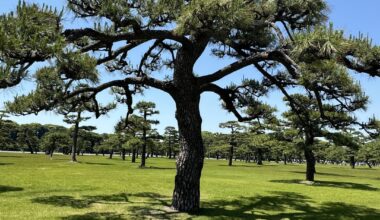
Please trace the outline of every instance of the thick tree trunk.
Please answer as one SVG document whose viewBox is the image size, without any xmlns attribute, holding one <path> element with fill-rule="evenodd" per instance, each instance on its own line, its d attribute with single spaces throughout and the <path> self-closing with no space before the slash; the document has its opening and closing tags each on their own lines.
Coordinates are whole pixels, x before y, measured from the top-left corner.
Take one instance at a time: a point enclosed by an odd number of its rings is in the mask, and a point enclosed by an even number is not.
<svg viewBox="0 0 380 220">
<path fill-rule="evenodd" d="M 110 159 L 114 158 L 113 157 L 114 150 L 113 149 L 110 151 L 109 158 Z"/>
<path fill-rule="evenodd" d="M 312 149 L 314 142 L 314 136 L 309 133 L 306 133 L 305 140 L 304 154 L 306 161 L 306 180 L 309 181 L 314 181 L 314 176 L 316 172 L 315 166 L 316 162 L 316 160 Z"/>
<path fill-rule="evenodd" d="M 192 94 L 186 91 L 182 94 L 182 98 L 177 96 L 176 103 L 177 108 L 176 115 L 180 136 L 180 152 L 177 158 L 177 171 L 175 179 L 175 188 L 173 194 L 173 198 L 172 205 L 174 209 L 187 212 L 195 212 L 199 210 L 200 200 L 200 180 L 204 159 L 204 150 L 201 132 L 201 121 L 202 121 L 199 110 L 199 100 L 200 98 L 199 94 Z"/>
<path fill-rule="evenodd" d="M 287 156 L 288 155 L 284 154 L 284 165 L 287 165 Z"/>
<path fill-rule="evenodd" d="M 263 161 L 262 163 L 263 158 L 261 157 L 263 157 L 262 154 L 262 150 L 263 149 L 259 148 L 257 150 L 257 165 L 263 165 Z"/>
<path fill-rule="evenodd" d="M 200 37 L 192 47 L 183 47 L 179 49 L 176 55 L 176 59 L 174 64 L 173 83 L 170 93 L 174 99 L 176 104 L 176 117 L 178 124 L 180 140 L 180 151 L 176 163 L 177 170 L 175 178 L 175 185 L 172 202 L 172 207 L 177 210 L 187 212 L 198 212 L 200 205 L 200 181 L 204 160 L 204 149 L 201 131 L 201 125 L 202 121 L 199 109 L 201 90 L 198 79 L 194 76 L 193 69 L 196 61 L 203 52 L 206 47 L 208 42 L 207 38 L 203 39 Z"/>
<path fill-rule="evenodd" d="M 355 158 L 352 154 L 349 159 L 350 159 L 350 165 L 353 170 L 355 167 Z"/>
<path fill-rule="evenodd" d="M 312 150 L 308 148 L 305 148 L 304 152 L 306 161 L 306 180 L 309 181 L 314 181 L 314 175 L 316 171 L 315 168 L 315 159 L 314 154 Z"/>
</svg>

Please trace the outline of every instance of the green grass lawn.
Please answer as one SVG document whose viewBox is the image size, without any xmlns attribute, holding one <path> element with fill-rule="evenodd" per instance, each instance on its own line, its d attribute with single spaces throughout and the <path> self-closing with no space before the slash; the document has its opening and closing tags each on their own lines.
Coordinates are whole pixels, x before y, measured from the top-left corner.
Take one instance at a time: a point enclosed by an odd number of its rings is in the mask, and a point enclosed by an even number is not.
<svg viewBox="0 0 380 220">
<path fill-rule="evenodd" d="M 0 153 L 0 219 L 138 219 L 298 219 L 380 219 L 380 169 L 358 168 L 353 170 L 348 167 L 328 166 L 318 165 L 315 185 L 306 185 L 298 183 L 304 178 L 304 165 L 277 165 L 273 163 L 262 166 L 238 162 L 232 167 L 228 167 L 226 160 L 206 160 L 202 176 L 201 191 L 201 211 L 197 216 L 173 212 L 169 209 L 174 182 L 175 168 L 175 160 L 148 158 L 146 169 L 139 169 L 137 164 L 115 158 L 111 160 L 101 156 L 79 156 L 79 163 L 69 163 L 69 156 L 55 155 L 52 161 L 46 155 L 39 155 Z"/>
</svg>

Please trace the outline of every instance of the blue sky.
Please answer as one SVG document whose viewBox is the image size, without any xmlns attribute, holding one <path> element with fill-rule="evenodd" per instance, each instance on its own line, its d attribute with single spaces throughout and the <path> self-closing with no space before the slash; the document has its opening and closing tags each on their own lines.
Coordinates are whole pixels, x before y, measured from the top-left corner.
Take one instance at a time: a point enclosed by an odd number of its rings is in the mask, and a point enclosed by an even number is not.
<svg viewBox="0 0 380 220">
<path fill-rule="evenodd" d="M 351 34 L 356 35 L 359 33 L 367 34 L 372 38 L 374 43 L 380 44 L 380 30 L 377 21 L 380 21 L 380 1 L 370 0 L 329 0 L 330 12 L 330 21 L 334 23 L 334 28 L 343 29 L 347 35 Z M 219 127 L 219 123 L 229 120 L 235 120 L 234 116 L 228 113 L 221 108 L 217 95 L 207 93 L 202 95 L 201 104 L 201 112 L 203 120 L 202 130 L 215 131 L 222 131 Z M 161 122 L 156 128 L 161 132 L 167 126 L 176 126 L 176 121 L 174 117 L 175 107 L 173 100 L 166 94 L 154 89 L 144 91 L 144 96 L 139 96 L 134 99 L 135 103 L 139 100 L 154 101 L 160 113 L 156 118 Z M 372 78 L 365 75 L 361 75 L 353 73 L 354 77 L 359 80 L 371 102 L 366 112 L 359 112 L 357 116 L 364 121 L 370 116 L 375 115 L 380 118 L 380 79 Z M 97 126 L 99 133 L 111 133 L 115 124 L 126 112 L 126 106 L 119 105 L 117 109 L 98 119 L 91 119 L 84 124 Z M 210 57 L 207 51 L 197 63 L 195 69 L 196 73 L 201 75 L 214 72 L 232 61 L 227 59 L 222 60 Z M 62 117 L 50 112 L 43 112 L 38 115 L 34 115 L 10 118 L 20 123 L 27 123 L 36 122 L 44 124 L 56 124 L 65 125 L 62 121 Z M 0 91 L 0 107 L 4 101 L 9 100 L 17 94 L 29 92 L 32 87 L 32 82 L 23 82 L 20 86 Z M 255 70 L 247 68 L 218 82 L 221 85 L 226 85 L 232 82 L 238 82 L 245 76 L 250 76 Z M 273 93 L 267 98 L 267 102 L 281 110 L 284 106 L 279 93 Z M 12 10 L 16 7 L 18 0 L 0 1 L 0 13 L 8 12 Z M 27 2 L 33 2 L 41 4 L 45 3 L 60 8 L 64 6 L 65 0 L 57 0 L 53 1 L 45 0 L 27 0 Z M 110 95 L 106 93 L 99 96 L 103 102 L 112 101 Z M 66 25 L 74 28 L 77 24 L 77 20 L 65 20 Z M 106 74 L 104 80 L 119 77 L 114 74 Z M 142 49 L 134 52 L 137 59 L 141 56 Z M 89 21 L 87 25 L 92 25 Z M 86 25 L 85 22 L 80 25 Z"/>
</svg>

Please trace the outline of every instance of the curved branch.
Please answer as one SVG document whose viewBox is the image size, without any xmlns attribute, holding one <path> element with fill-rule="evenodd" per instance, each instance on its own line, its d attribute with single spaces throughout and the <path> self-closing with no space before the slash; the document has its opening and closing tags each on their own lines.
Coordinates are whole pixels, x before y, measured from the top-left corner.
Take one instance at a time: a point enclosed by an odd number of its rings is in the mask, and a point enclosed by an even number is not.
<svg viewBox="0 0 380 220">
<path fill-rule="evenodd" d="M 15 77 L 12 79 L 4 79 L 0 80 L 0 89 L 3 89 L 14 86 L 20 83 L 22 79 L 27 73 L 27 69 L 32 66 L 34 62 L 32 62 L 24 65 L 17 70 L 12 71 L 8 74 L 12 75 L 16 75 L 14 76 L 9 76 L 11 77 Z"/>
<path fill-rule="evenodd" d="M 275 77 L 270 74 L 262 67 L 257 63 L 254 64 L 254 65 L 259 72 L 277 86 L 277 87 L 287 99 L 291 108 L 296 114 L 298 118 L 302 123 L 307 124 L 305 120 L 303 119 L 302 115 L 302 111 L 300 111 L 297 107 L 297 106 L 303 108 L 303 106 L 297 103 L 293 98 L 287 91 L 280 81 L 278 81 Z"/>
<path fill-rule="evenodd" d="M 128 77 L 122 80 L 118 80 L 110 81 L 101 85 L 97 87 L 92 87 L 82 88 L 74 91 L 64 96 L 64 99 L 70 98 L 80 94 L 85 93 L 91 92 L 94 95 L 109 88 L 116 86 L 117 87 L 124 87 L 130 85 L 140 85 L 144 86 L 144 85 L 153 87 L 159 89 L 163 91 L 168 92 L 172 89 L 172 86 L 170 82 L 166 82 L 145 76 L 143 77 Z"/>
<path fill-rule="evenodd" d="M 362 65 L 358 62 L 354 62 L 347 58 L 348 57 L 343 57 L 343 62 L 346 67 L 352 70 L 356 71 L 360 73 L 366 73 L 373 77 L 380 77 L 380 62 L 374 65 L 370 65 L 366 66 L 367 65 Z"/>
<path fill-rule="evenodd" d="M 98 65 L 112 60 L 119 56 L 121 54 L 126 53 L 136 47 L 146 42 L 147 41 L 134 41 L 136 42 L 132 42 L 118 49 L 110 54 L 110 55 L 103 58 L 98 59 L 97 62 Z"/>
<path fill-rule="evenodd" d="M 206 84 L 217 81 L 230 74 L 238 70 L 253 64 L 253 63 L 263 61 L 269 59 L 270 55 L 270 52 L 263 52 L 253 56 L 247 57 L 237 61 L 213 73 L 208 75 L 199 77 L 198 79 L 201 84 Z"/>
<path fill-rule="evenodd" d="M 146 61 L 151 54 L 151 52 L 163 41 L 161 40 L 156 40 L 153 44 L 143 56 L 143 57 L 140 62 L 138 70 L 138 75 L 142 75 L 142 72 L 143 66 Z"/>
<path fill-rule="evenodd" d="M 197 78 L 201 84 L 206 84 L 214 82 L 223 78 L 229 75 L 238 70 L 253 64 L 263 61 L 275 61 L 280 63 L 284 65 L 293 78 L 298 78 L 300 74 L 299 69 L 300 69 L 297 63 L 292 60 L 283 50 L 276 50 L 272 51 L 267 51 L 255 54 L 256 55 L 249 56 L 246 54 L 241 54 L 244 58 L 241 59 L 211 74 Z"/>
<path fill-rule="evenodd" d="M 231 95 L 231 91 L 227 89 L 224 89 L 215 84 L 211 84 L 213 83 L 202 86 L 201 91 L 204 92 L 213 92 L 219 95 L 220 99 L 224 101 L 225 107 L 228 110 L 226 111 L 232 112 L 239 122 L 249 121 L 260 118 L 260 114 L 248 117 L 243 117 L 238 111 L 234 105 L 233 100 L 233 98 L 229 95 Z"/>
<path fill-rule="evenodd" d="M 63 35 L 70 41 L 74 41 L 78 40 L 83 37 L 89 37 L 93 40 L 100 41 L 104 43 L 111 43 L 121 41 L 143 40 L 147 40 L 160 39 L 165 40 L 165 39 L 177 41 L 185 46 L 191 47 L 191 41 L 182 35 L 178 35 L 171 31 L 165 30 L 142 30 L 138 32 L 131 32 L 123 33 L 109 34 L 97 31 L 91 28 L 86 28 L 82 29 L 68 29 L 63 32 Z"/>
</svg>

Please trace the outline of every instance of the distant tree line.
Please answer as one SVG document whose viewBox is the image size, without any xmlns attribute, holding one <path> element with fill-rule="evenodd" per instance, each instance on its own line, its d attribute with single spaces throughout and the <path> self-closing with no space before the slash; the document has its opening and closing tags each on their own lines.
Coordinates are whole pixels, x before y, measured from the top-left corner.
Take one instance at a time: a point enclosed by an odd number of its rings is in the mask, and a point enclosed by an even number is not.
<svg viewBox="0 0 380 220">
<path fill-rule="evenodd" d="M 260 130 L 251 126 L 241 125 L 237 122 L 221 123 L 221 127 L 228 128 L 234 127 L 233 132 L 229 134 L 204 131 L 202 134 L 207 158 L 219 160 L 225 159 L 229 165 L 233 165 L 233 161 L 243 161 L 247 163 L 256 163 L 261 166 L 266 162 L 287 163 L 306 163 L 304 153 L 302 136 L 294 129 L 273 129 L 271 133 L 263 130 L 269 131 L 269 129 Z M 130 156 L 131 162 L 135 163 L 137 158 L 159 157 L 176 158 L 179 152 L 179 138 L 177 128 L 170 126 L 166 127 L 162 135 L 145 122 L 142 116 L 133 115 L 127 125 L 123 117 L 115 126 L 115 132 L 111 134 L 100 134 L 95 132 L 95 126 L 83 126 L 79 128 L 77 144 L 76 155 L 82 155 L 86 153 L 107 156 L 111 159 L 116 154 L 126 161 L 126 156 Z M 0 150 L 9 151 L 24 151 L 33 154 L 41 151 L 53 158 L 55 151 L 67 155 L 72 154 L 73 137 L 75 126 L 68 128 L 62 126 L 49 124 L 43 125 L 38 123 L 24 124 L 19 124 L 13 121 L 2 118 L 0 122 Z M 317 163 L 327 164 L 350 165 L 353 169 L 357 165 L 364 165 L 371 168 L 380 165 L 380 139 L 372 139 L 357 131 L 350 131 L 326 134 L 326 138 L 316 140 L 312 148 Z M 144 128 L 146 135 L 144 139 Z M 146 148 L 144 154 L 144 145 Z"/>
</svg>

